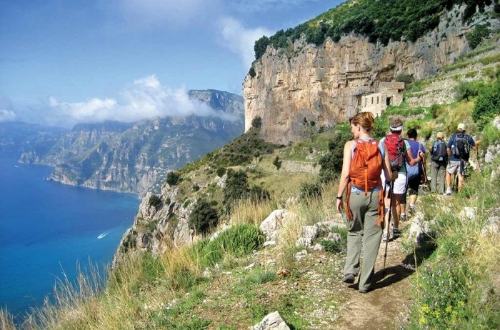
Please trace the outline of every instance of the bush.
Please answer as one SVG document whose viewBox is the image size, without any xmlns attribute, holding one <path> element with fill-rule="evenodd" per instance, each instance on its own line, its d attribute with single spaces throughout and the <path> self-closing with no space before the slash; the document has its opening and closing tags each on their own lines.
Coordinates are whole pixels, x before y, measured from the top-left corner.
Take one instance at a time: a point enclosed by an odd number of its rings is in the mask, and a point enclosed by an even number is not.
<svg viewBox="0 0 500 330">
<path fill-rule="evenodd" d="M 172 171 L 167 174 L 166 181 L 170 186 L 174 186 L 178 184 L 181 178 L 179 173 Z"/>
<path fill-rule="evenodd" d="M 457 86 L 455 90 L 456 96 L 458 100 L 467 100 L 467 101 L 479 95 L 479 94 L 485 87 L 484 83 L 482 82 L 475 81 L 473 82 L 462 82 L 458 85 Z"/>
<path fill-rule="evenodd" d="M 490 30 L 488 29 L 486 25 L 477 25 L 474 29 L 474 30 L 466 34 L 466 38 L 469 43 L 469 45 L 471 49 L 475 49 L 482 41 L 483 39 L 488 38 L 490 34 Z"/>
<path fill-rule="evenodd" d="M 195 205 L 189 217 L 189 223 L 191 227 L 198 233 L 204 234 L 208 232 L 212 229 L 218 224 L 219 218 L 217 210 L 209 202 L 204 199 L 199 199 Z"/>
<path fill-rule="evenodd" d="M 473 110 L 472 117 L 476 123 L 477 121 L 480 127 L 482 127 L 490 120 L 496 115 L 500 114 L 500 82 L 498 79 L 496 83 L 482 90 L 481 91 L 477 99 Z"/>
<path fill-rule="evenodd" d="M 226 184 L 224 188 L 224 206 L 229 213 L 236 201 L 244 199 L 249 199 L 255 202 L 257 201 L 270 199 L 270 195 L 268 191 L 258 186 L 254 186 L 250 187 L 248 183 L 248 177 L 246 173 L 242 171 L 233 171 L 231 170 L 227 172 L 227 177 Z"/>
<path fill-rule="evenodd" d="M 407 74 L 401 74 L 396 77 L 396 81 L 405 83 L 406 84 L 410 84 L 414 82 L 414 80 L 413 75 Z"/>
<path fill-rule="evenodd" d="M 319 178 L 321 183 L 326 183 L 331 181 L 337 177 L 340 173 L 342 168 L 343 155 L 343 151 L 345 143 L 351 138 L 351 134 L 349 129 L 349 125 L 339 125 L 336 129 L 334 137 L 330 142 L 328 146 L 328 153 L 319 159 L 319 163 L 320 167 Z"/>
<path fill-rule="evenodd" d="M 280 169 L 282 164 L 282 162 L 279 157 L 280 156 L 276 156 L 273 161 L 273 164 L 279 172 Z"/>
<path fill-rule="evenodd" d="M 149 201 L 148 200 L 149 205 L 153 206 L 157 210 L 161 207 L 162 203 L 162 202 L 161 198 L 154 194 L 150 196 Z"/>
<path fill-rule="evenodd" d="M 221 167 L 217 168 L 217 169 L 216 173 L 218 177 L 223 177 L 226 172 L 226 168 L 222 167 Z"/>
<path fill-rule="evenodd" d="M 258 129 L 261 128 L 262 124 L 262 120 L 260 116 L 256 116 L 256 117 L 252 119 L 251 126 Z"/>
<path fill-rule="evenodd" d="M 256 74 L 255 70 L 253 66 L 251 66 L 248 73 L 253 79 L 256 75 Z"/>
<path fill-rule="evenodd" d="M 322 193 L 322 188 L 321 183 L 317 182 L 315 183 L 305 183 L 301 185 L 299 193 L 299 198 L 303 200 L 305 200 L 320 197 Z"/>
</svg>

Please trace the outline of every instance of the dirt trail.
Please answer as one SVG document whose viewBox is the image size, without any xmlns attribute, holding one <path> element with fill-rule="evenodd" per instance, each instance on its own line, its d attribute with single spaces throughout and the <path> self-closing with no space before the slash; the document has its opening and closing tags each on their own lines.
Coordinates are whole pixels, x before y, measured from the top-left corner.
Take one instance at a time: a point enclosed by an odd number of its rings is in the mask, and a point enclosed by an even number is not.
<svg viewBox="0 0 500 330">
<path fill-rule="evenodd" d="M 410 288 L 409 277 L 413 272 L 410 267 L 406 266 L 407 263 L 412 264 L 405 259 L 406 255 L 401 250 L 401 239 L 389 242 L 387 256 L 386 271 L 383 270 L 383 260 L 385 245 L 383 241 L 382 243 L 379 252 L 375 270 L 375 278 L 377 281 L 373 290 L 366 294 L 362 294 L 357 291 L 357 284 L 346 286 L 347 301 L 341 308 L 339 317 L 334 325 L 334 329 L 393 329 L 397 328 L 403 318 L 406 307 L 409 300 Z"/>
</svg>

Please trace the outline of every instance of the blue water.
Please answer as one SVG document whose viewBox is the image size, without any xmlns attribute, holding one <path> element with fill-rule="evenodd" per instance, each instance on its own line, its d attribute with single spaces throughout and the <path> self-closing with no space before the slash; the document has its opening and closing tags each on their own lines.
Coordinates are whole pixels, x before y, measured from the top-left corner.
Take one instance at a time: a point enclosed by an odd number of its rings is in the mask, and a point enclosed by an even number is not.
<svg viewBox="0 0 500 330">
<path fill-rule="evenodd" d="M 20 165 L 16 163 L 16 156 L 0 154 L 0 307 L 6 308 L 18 318 L 22 317 L 31 307 L 38 307 L 43 303 L 43 299 L 52 292 L 57 278 L 61 279 L 64 272 L 70 279 L 74 279 L 79 265 L 84 268 L 90 264 L 102 266 L 110 263 L 122 235 L 131 224 L 138 207 L 139 201 L 134 195 L 92 190 L 67 186 L 45 180 L 51 170 L 49 167 Z"/>
</svg>

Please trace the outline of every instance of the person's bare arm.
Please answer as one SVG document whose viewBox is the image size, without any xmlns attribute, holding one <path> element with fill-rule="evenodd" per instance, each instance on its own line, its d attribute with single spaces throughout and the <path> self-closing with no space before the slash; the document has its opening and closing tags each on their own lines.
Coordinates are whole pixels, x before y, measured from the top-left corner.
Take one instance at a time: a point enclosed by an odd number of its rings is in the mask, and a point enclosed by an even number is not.
<svg viewBox="0 0 500 330">
<path fill-rule="evenodd" d="M 415 165 L 421 161 L 422 159 L 422 157 L 420 155 L 420 150 L 418 156 L 415 158 L 414 159 L 411 153 L 411 149 L 407 149 L 406 153 L 406 157 L 407 161 L 411 166 Z"/>
<path fill-rule="evenodd" d="M 349 177 L 349 171 L 351 159 L 351 155 L 352 145 L 353 141 L 348 141 L 344 147 L 343 158 L 343 162 L 340 180 L 338 190 L 337 197 L 341 197 L 343 194 L 346 187 L 348 183 Z M 342 199 L 337 198 L 336 204 L 338 212 L 341 212 L 342 206 Z"/>
<path fill-rule="evenodd" d="M 393 177 L 390 162 L 389 156 L 387 148 L 384 143 L 384 157 L 382 167 L 383 167 L 384 175 L 386 179 L 386 181 L 388 180 L 393 181 L 396 179 L 394 178 Z"/>
</svg>

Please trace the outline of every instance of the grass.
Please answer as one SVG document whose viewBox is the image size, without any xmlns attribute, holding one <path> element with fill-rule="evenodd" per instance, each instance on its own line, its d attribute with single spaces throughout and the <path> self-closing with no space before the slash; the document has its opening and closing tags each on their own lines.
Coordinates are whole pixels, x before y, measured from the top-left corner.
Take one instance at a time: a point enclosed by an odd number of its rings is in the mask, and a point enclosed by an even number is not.
<svg viewBox="0 0 500 330">
<path fill-rule="evenodd" d="M 498 167 L 500 161 L 498 157 L 492 167 L 484 169 L 482 173 L 474 173 L 467 182 L 466 189 L 451 199 L 447 199 L 445 208 L 442 199 L 430 197 L 424 199 L 424 208 L 427 221 L 432 221 L 437 249 L 429 262 L 418 269 L 417 275 L 413 280 L 413 296 L 415 301 L 412 307 L 409 328 L 413 329 L 430 328 L 461 328 L 488 329 L 498 328 L 500 321 L 497 313 L 500 302 L 497 293 L 492 293 L 494 279 L 499 270 L 498 233 L 482 234 L 485 223 L 491 212 L 500 202 L 500 192 L 496 188 L 500 182 L 489 180 L 492 168 Z M 475 219 L 467 220 L 459 215 L 463 205 L 476 208 L 477 214 Z"/>
</svg>

